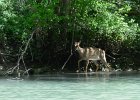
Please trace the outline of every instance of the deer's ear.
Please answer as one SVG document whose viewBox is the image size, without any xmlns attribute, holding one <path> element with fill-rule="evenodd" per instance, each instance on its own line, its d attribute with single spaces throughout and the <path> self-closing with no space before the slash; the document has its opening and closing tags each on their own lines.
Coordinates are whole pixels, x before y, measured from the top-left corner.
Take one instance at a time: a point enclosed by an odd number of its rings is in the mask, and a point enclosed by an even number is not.
<svg viewBox="0 0 140 100">
<path fill-rule="evenodd" d="M 78 43 L 80 44 L 81 43 L 81 39 Z"/>
<path fill-rule="evenodd" d="M 74 42 L 74 44 L 77 44 L 77 42 Z"/>
</svg>

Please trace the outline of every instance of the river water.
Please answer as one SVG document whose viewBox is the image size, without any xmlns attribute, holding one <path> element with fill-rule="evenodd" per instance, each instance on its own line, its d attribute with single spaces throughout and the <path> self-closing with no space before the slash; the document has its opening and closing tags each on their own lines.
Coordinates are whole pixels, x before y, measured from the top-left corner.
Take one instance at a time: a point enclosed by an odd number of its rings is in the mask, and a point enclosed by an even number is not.
<svg viewBox="0 0 140 100">
<path fill-rule="evenodd" d="M 125 72 L 117 73 L 119 72 L 115 73 L 90 73 L 86 74 L 82 73 L 79 74 L 75 73 L 65 73 L 41 75 L 31 76 L 30 77 L 19 80 L 15 80 L 10 77 L 0 77 L 0 100 L 140 100 L 140 73 L 136 72 L 132 73 Z"/>
</svg>

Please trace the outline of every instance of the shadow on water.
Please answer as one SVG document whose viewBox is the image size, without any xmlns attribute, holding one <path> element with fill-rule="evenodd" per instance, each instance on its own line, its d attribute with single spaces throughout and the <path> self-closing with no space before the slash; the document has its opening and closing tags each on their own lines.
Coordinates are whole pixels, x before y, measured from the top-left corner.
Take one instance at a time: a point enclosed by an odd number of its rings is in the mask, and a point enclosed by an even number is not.
<svg viewBox="0 0 140 100">
<path fill-rule="evenodd" d="M 95 81 L 93 80 L 97 81 L 100 80 L 105 80 L 103 79 L 108 80 L 109 80 L 117 78 L 129 78 L 127 77 L 132 78 L 134 77 L 135 78 L 140 76 L 140 72 L 92 72 L 90 73 L 55 73 L 51 74 L 39 75 L 34 75 L 27 78 L 25 79 L 29 80 L 44 81 L 58 81 L 56 82 L 61 81 Z"/>
<path fill-rule="evenodd" d="M 139 78 L 140 76 L 140 72 L 91 72 L 89 73 L 55 73 L 51 74 L 53 73 L 49 73 L 42 75 L 34 75 L 27 77 L 26 76 L 21 78 L 22 79 L 16 79 L 22 81 L 24 80 L 33 81 L 58 81 L 56 82 L 65 81 L 80 81 L 78 82 L 83 81 L 93 81 L 108 80 L 116 79 L 121 78 Z M 8 76 L 5 77 L 5 76 L 2 77 L 1 75 L 0 79 L 3 79 L 16 80 L 15 78 Z"/>
</svg>

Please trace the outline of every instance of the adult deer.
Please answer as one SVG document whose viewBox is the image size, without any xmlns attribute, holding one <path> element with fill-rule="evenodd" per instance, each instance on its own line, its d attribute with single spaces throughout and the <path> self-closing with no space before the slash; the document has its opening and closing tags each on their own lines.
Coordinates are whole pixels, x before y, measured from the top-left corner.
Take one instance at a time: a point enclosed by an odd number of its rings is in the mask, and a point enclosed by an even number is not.
<svg viewBox="0 0 140 100">
<path fill-rule="evenodd" d="M 87 61 L 86 65 L 86 69 L 85 72 L 87 72 L 89 63 L 90 59 L 91 60 L 95 63 L 96 67 L 96 73 L 98 71 L 99 67 L 97 63 L 97 60 L 100 60 L 106 67 L 110 69 L 110 67 L 107 62 L 106 59 L 105 55 L 105 51 L 99 48 L 95 48 L 91 47 L 85 48 L 80 47 L 80 42 L 75 42 L 74 47 L 75 45 L 75 49 L 78 53 L 80 57 L 80 59 L 78 61 L 78 73 L 80 70 L 80 63 L 82 60 L 86 60 Z"/>
</svg>

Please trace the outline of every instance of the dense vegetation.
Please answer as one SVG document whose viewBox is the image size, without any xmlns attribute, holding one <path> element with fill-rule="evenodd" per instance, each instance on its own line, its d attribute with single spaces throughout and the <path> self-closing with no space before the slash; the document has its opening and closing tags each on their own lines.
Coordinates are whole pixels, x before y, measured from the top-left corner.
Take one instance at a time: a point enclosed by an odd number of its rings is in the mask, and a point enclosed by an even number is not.
<svg viewBox="0 0 140 100">
<path fill-rule="evenodd" d="M 26 64 L 27 69 L 30 68 L 37 69 L 42 68 L 42 71 L 56 71 L 60 70 L 62 66 L 70 54 L 73 42 L 81 40 L 82 42 L 81 46 L 84 47 L 92 46 L 99 47 L 105 50 L 107 54 L 111 55 L 111 56 L 117 58 L 114 60 L 111 58 L 107 57 L 108 62 L 111 63 L 112 67 L 116 69 L 120 68 L 124 70 L 130 68 L 135 69 L 139 69 L 140 61 L 139 63 L 140 55 L 140 29 L 139 25 L 140 21 L 140 4 L 139 0 L 1 0 L 0 3 L 0 63 L 6 70 L 17 64 L 17 61 L 22 53 L 22 58 L 19 62 L 22 70 L 22 65 Z M 65 69 L 72 70 L 76 70 L 77 58 L 75 51 L 74 54 L 71 58 L 66 65 Z M 32 41 L 27 41 L 30 39 Z"/>
</svg>

